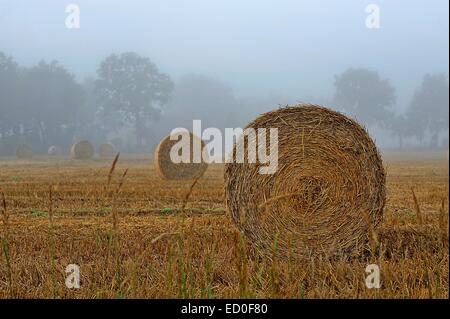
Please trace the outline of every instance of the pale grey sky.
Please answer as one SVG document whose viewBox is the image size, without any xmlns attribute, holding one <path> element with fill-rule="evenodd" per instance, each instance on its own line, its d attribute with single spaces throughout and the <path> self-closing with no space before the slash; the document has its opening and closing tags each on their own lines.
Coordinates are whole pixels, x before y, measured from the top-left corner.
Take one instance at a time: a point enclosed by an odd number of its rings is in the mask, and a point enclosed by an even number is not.
<svg viewBox="0 0 450 319">
<path fill-rule="evenodd" d="M 312 96 L 331 96 L 334 75 L 350 67 L 366 67 L 376 69 L 396 86 L 400 104 L 407 102 L 412 92 L 419 84 L 424 73 L 433 72 L 448 72 L 449 47 L 448 0 L 371 0 L 279 0 L 153 0 L 149 1 L 135 0 L 41 0 L 37 1 L 11 0 L 0 0 L 0 50 L 14 57 L 22 65 L 33 65 L 41 59 L 57 59 L 80 79 L 94 74 L 101 59 L 113 52 L 135 51 L 152 59 L 161 69 L 175 78 L 191 72 L 209 75 L 229 84 L 239 96 L 278 94 L 294 99 Z M 79 4 L 81 11 L 81 29 L 67 29 L 65 25 L 65 6 L 71 3 Z M 365 25 L 366 16 L 365 7 L 371 3 L 379 5 L 381 29 L 368 29 Z"/>
</svg>

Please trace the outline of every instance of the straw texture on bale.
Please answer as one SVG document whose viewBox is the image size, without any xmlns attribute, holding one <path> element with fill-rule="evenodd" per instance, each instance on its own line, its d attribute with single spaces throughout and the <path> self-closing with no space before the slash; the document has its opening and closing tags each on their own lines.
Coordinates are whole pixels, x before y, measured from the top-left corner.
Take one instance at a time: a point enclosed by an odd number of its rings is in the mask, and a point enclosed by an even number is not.
<svg viewBox="0 0 450 319">
<path fill-rule="evenodd" d="M 266 175 L 259 174 L 260 163 L 248 163 L 247 157 L 244 163 L 228 163 L 225 168 L 225 194 L 227 206 L 233 221 L 258 251 L 270 256 L 275 252 L 280 256 L 296 255 L 306 257 L 318 255 L 346 255 L 360 253 L 366 243 L 370 230 L 375 228 L 382 219 L 385 197 L 385 174 L 380 155 L 374 143 L 368 134 L 359 124 L 343 115 L 317 105 L 302 104 L 295 106 L 287 107 L 263 114 L 248 125 L 247 128 L 266 128 L 269 138 L 269 128 L 278 128 L 278 169 L 274 174 Z M 245 138 L 245 150 L 247 150 L 249 138 Z M 235 143 L 231 156 L 237 153 Z"/>
<path fill-rule="evenodd" d="M 59 156 L 63 154 L 63 151 L 61 147 L 53 145 L 54 146 L 50 146 L 48 150 L 48 155 L 51 156 Z"/>
<path fill-rule="evenodd" d="M 32 158 L 33 154 L 32 148 L 30 145 L 26 144 L 21 144 L 17 146 L 16 150 L 16 154 L 17 158 L 22 159 L 27 159 Z"/>
<path fill-rule="evenodd" d="M 101 144 L 99 147 L 99 156 L 103 158 L 110 158 L 114 157 L 115 153 L 115 149 L 113 145 L 109 144 Z"/>
<path fill-rule="evenodd" d="M 88 141 L 87 140 L 83 140 L 79 142 L 74 144 L 73 145 L 71 149 L 71 156 L 76 159 L 84 159 L 82 160 L 91 159 L 94 155 L 94 148 L 92 144 Z"/>
<path fill-rule="evenodd" d="M 171 140 L 169 135 L 162 139 L 156 148 L 154 158 L 155 168 L 161 178 L 177 180 L 201 178 L 205 172 L 208 166 L 208 164 L 202 160 L 201 163 L 193 163 L 193 144 L 194 140 L 201 141 L 201 145 L 202 151 L 205 145 L 204 142 L 190 132 L 183 132 L 183 138 L 189 138 L 190 142 L 190 163 L 173 163 L 170 157 L 170 151 L 175 144 L 181 140 L 180 136 L 178 140 Z"/>
</svg>

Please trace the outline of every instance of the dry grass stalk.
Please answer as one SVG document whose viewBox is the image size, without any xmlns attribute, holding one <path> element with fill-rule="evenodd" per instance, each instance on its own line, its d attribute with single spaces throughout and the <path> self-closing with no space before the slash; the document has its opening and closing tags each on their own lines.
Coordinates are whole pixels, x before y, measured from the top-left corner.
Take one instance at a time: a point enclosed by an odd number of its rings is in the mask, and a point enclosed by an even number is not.
<svg viewBox="0 0 450 319">
<path fill-rule="evenodd" d="M 181 206 L 181 210 L 179 210 L 183 213 L 181 214 L 185 214 L 185 209 L 188 202 L 189 198 L 191 195 L 195 186 L 198 182 L 201 176 L 198 176 L 193 182 L 190 186 L 190 187 L 184 198 Z"/>
<path fill-rule="evenodd" d="M 240 298 L 246 298 L 248 294 L 248 269 L 247 246 L 245 238 L 242 233 L 236 232 L 235 237 L 235 260 L 239 278 L 239 294 Z"/>
<path fill-rule="evenodd" d="M 108 188 L 111 182 L 116 165 L 120 156 L 120 153 L 121 152 L 117 153 L 113 161 L 110 169 L 108 175 L 107 183 L 106 188 Z"/>
<path fill-rule="evenodd" d="M 416 213 L 416 215 L 419 225 L 422 225 L 423 223 L 423 219 L 422 214 L 418 200 L 415 193 L 414 189 L 413 188 L 411 189 L 413 198 L 414 206 Z"/>
<path fill-rule="evenodd" d="M 6 239 L 9 235 L 9 215 L 7 209 L 6 198 L 4 193 L 2 192 L 1 191 L 2 197 L 2 214 L 3 224 L 5 228 L 5 237 Z"/>
<path fill-rule="evenodd" d="M 125 179 L 125 178 L 127 175 L 129 169 L 127 167 L 123 173 L 120 180 L 117 190 L 117 194 L 119 194 L 121 192 Z"/>
<path fill-rule="evenodd" d="M 259 175 L 260 163 L 249 163 L 247 158 L 245 163 L 228 163 L 225 167 L 225 194 L 227 206 L 234 222 L 251 243 L 270 256 L 275 237 L 278 233 L 277 247 L 280 258 L 286 257 L 290 239 L 293 255 L 308 255 L 344 253 L 351 254 L 367 240 L 367 234 L 373 232 L 370 227 L 376 228 L 382 219 L 385 202 L 385 173 L 381 157 L 374 143 L 364 128 L 354 121 L 341 114 L 319 106 L 302 104 L 265 113 L 247 125 L 247 128 L 278 128 L 278 171 L 271 175 Z M 247 150 L 249 136 L 244 138 L 245 145 Z M 365 221 L 364 213 L 369 215 L 369 223 Z M 236 156 L 236 143 L 231 155 Z"/>
<path fill-rule="evenodd" d="M 379 247 L 379 243 L 378 236 L 375 230 L 372 225 L 370 217 L 366 211 L 363 215 L 363 216 L 368 227 L 368 235 L 371 255 L 374 256 Z"/>
<path fill-rule="evenodd" d="M 178 232 L 166 232 L 159 235 L 153 239 L 151 240 L 151 244 L 154 244 L 163 239 L 169 237 L 175 236 L 179 236 L 181 234 Z"/>
<path fill-rule="evenodd" d="M 113 145 L 105 143 L 106 144 L 101 144 L 99 147 L 98 153 L 101 158 L 108 159 L 113 157 L 115 153 L 115 149 Z"/>
<path fill-rule="evenodd" d="M 294 193 L 286 194 L 275 196 L 269 199 L 257 207 L 260 209 L 264 208 L 266 206 L 270 205 L 279 201 L 283 199 L 287 199 L 296 196 L 300 196 L 301 194 L 297 192 Z"/>
<path fill-rule="evenodd" d="M 112 240 L 113 254 L 115 262 L 115 275 L 114 282 L 111 284 L 119 290 L 122 282 L 121 262 L 120 255 L 119 227 L 119 223 L 117 209 L 117 201 L 118 199 L 128 172 L 126 168 L 122 175 L 118 185 L 113 196 L 111 213 L 112 215 Z M 119 158 L 119 152 L 113 161 L 110 171 L 109 176 L 113 174 Z M 108 182 L 112 181 L 108 177 Z"/>
<path fill-rule="evenodd" d="M 50 186 L 49 189 L 49 207 L 48 211 L 49 227 L 49 256 L 51 267 L 51 271 L 52 271 L 51 275 L 52 287 L 53 298 L 57 298 L 56 283 L 56 267 L 55 260 L 56 262 L 55 245 L 55 239 L 53 219 L 53 197 L 52 186 Z"/>
<path fill-rule="evenodd" d="M 446 200 L 442 199 L 440 210 L 439 219 L 439 226 L 441 233 L 441 238 L 443 246 L 448 249 L 449 243 L 449 239 L 448 218 L 448 214 L 445 209 L 445 204 Z"/>
<path fill-rule="evenodd" d="M 1 191 L 2 199 L 2 217 L 4 229 L 4 235 L 2 239 L 1 237 L 2 248 L 6 264 L 7 274 L 6 273 L 9 293 L 10 298 L 14 298 L 14 293 L 12 273 L 11 259 L 9 245 L 10 240 L 9 235 L 10 231 L 9 220 L 9 214 L 7 210 L 6 199 L 5 194 Z"/>
</svg>

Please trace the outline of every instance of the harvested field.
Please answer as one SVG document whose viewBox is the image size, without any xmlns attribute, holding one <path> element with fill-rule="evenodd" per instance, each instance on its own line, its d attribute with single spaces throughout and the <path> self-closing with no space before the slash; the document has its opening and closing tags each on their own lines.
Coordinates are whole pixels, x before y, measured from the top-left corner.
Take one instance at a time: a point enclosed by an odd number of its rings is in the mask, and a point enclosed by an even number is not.
<svg viewBox="0 0 450 319">
<path fill-rule="evenodd" d="M 384 153 L 383 157 L 387 175 L 386 191 L 387 199 L 383 220 L 362 256 L 349 258 L 339 257 L 314 259 L 297 256 L 278 260 L 275 248 L 271 259 L 258 258 L 236 228 L 225 210 L 223 165 L 211 165 L 190 193 L 192 180 L 161 180 L 148 157 L 124 155 L 118 161 L 108 186 L 109 162 L 95 160 L 86 162 L 37 156 L 27 161 L 16 161 L 11 158 L 0 158 L 0 234 L 3 245 L 0 267 L 0 297 L 45 298 L 202 298 L 449 298 L 448 253 L 448 164 L 447 153 L 412 154 L 408 153 Z M 365 267 L 376 263 L 381 269 L 381 289 L 368 289 L 365 285 Z M 70 264 L 79 264 L 81 275 L 81 288 L 73 290 L 65 287 L 66 267 Z M 419 210 L 413 201 L 412 188 L 416 196 Z M 2 193 L 5 198 L 6 215 L 3 206 Z"/>
</svg>

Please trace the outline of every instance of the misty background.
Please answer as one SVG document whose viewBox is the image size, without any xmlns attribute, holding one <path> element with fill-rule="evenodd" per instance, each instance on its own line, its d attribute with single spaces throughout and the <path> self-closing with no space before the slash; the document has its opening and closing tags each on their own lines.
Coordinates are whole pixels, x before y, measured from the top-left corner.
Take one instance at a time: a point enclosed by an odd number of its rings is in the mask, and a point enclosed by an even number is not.
<svg viewBox="0 0 450 319">
<path fill-rule="evenodd" d="M 14 154 L 16 146 L 21 143 L 31 144 L 35 153 L 46 153 L 49 145 L 58 145 L 68 150 L 71 144 L 81 139 L 90 139 L 95 145 L 110 141 L 121 151 L 149 153 L 160 139 L 176 127 L 192 128 L 192 119 L 202 119 L 202 127 L 243 127 L 259 114 L 282 106 L 301 102 L 316 103 L 344 112 L 366 126 L 380 147 L 387 149 L 448 149 L 449 90 L 448 77 L 449 45 L 449 1 L 443 0 L 423 1 L 419 0 L 375 1 L 347 0 L 293 1 L 181 0 L 149 1 L 80 0 L 76 1 L 46 0 L 36 1 L 0 0 L 0 155 Z M 380 10 L 380 28 L 372 29 L 366 26 L 368 4 L 377 4 Z M 68 28 L 66 6 L 73 3 L 80 7 L 80 28 Z"/>
</svg>

